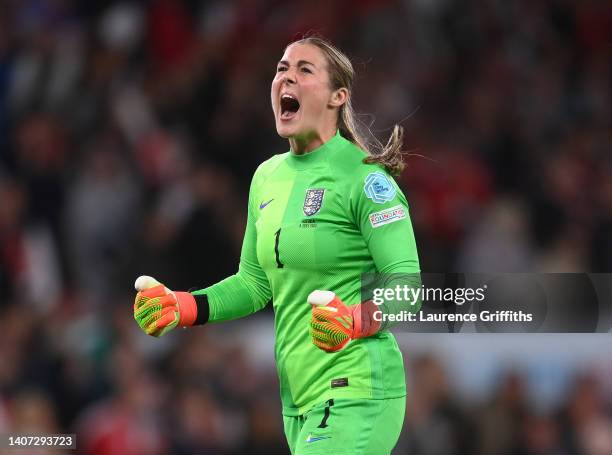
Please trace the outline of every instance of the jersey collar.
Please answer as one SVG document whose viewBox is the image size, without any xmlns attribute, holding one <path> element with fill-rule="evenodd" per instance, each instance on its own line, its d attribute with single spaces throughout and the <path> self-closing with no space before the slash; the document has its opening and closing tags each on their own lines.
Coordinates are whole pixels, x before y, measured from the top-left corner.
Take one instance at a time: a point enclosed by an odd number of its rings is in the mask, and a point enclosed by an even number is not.
<svg viewBox="0 0 612 455">
<path fill-rule="evenodd" d="M 330 151 L 334 149 L 343 139 L 338 129 L 336 134 L 330 139 L 319 147 L 310 152 L 299 155 L 294 154 L 292 151 L 289 151 L 287 159 L 287 164 L 295 169 L 307 169 L 318 163 L 325 161 Z"/>
</svg>

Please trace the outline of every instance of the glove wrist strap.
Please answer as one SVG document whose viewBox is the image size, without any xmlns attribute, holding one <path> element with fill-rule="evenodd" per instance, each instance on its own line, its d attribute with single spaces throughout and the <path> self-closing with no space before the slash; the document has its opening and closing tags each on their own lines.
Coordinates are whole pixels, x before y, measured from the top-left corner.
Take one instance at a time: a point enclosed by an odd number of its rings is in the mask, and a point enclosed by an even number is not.
<svg viewBox="0 0 612 455">
<path fill-rule="evenodd" d="M 174 292 L 176 297 L 179 309 L 180 317 L 178 325 L 179 327 L 183 327 L 192 326 L 196 320 L 198 311 L 195 298 L 191 293 L 187 292 Z"/>
<path fill-rule="evenodd" d="M 378 332 L 381 326 L 381 321 L 375 320 L 374 315 L 375 311 L 380 311 L 380 308 L 371 301 L 367 301 L 354 306 L 353 315 L 354 333 L 353 338 L 363 338 L 371 336 Z"/>
</svg>

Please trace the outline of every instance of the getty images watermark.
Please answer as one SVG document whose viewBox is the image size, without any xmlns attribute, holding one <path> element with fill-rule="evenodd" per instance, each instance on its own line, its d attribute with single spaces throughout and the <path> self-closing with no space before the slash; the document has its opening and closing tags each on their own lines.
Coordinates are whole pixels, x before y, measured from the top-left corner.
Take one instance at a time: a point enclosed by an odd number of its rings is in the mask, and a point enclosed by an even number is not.
<svg viewBox="0 0 612 455">
<path fill-rule="evenodd" d="M 473 302 L 481 302 L 485 301 L 486 284 L 477 288 L 427 288 L 423 285 L 416 288 L 412 285 L 404 284 L 405 285 L 396 284 L 393 288 L 376 288 L 372 289 L 372 302 L 380 307 L 386 304 L 390 304 L 413 307 L 413 310 L 401 309 L 399 311 L 386 313 L 381 309 L 374 312 L 373 317 L 378 322 L 472 322 L 482 321 L 487 322 L 529 322 L 533 321 L 533 315 L 522 311 L 502 310 L 491 311 L 483 310 L 478 313 L 426 313 L 422 311 L 414 312 L 414 307 L 430 302 L 441 302 L 452 303 L 459 306 Z"/>
<path fill-rule="evenodd" d="M 612 333 L 612 274 L 560 273 L 541 274 L 529 273 L 513 274 L 457 273 L 424 273 L 420 274 L 362 274 L 361 302 L 370 300 L 378 307 L 372 317 L 381 322 L 383 328 L 392 328 L 396 331 L 442 333 L 506 332 L 515 333 L 564 333 L 577 332 L 588 333 L 601 332 Z"/>
</svg>

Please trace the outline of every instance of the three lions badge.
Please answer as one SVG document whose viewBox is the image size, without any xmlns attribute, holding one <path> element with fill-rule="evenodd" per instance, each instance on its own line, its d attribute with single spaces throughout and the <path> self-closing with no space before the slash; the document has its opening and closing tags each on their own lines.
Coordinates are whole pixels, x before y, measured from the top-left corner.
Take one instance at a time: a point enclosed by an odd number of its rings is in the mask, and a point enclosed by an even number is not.
<svg viewBox="0 0 612 455">
<path fill-rule="evenodd" d="M 323 189 L 307 189 L 303 207 L 303 211 L 306 216 L 311 216 L 315 214 L 320 210 L 325 190 Z"/>
</svg>

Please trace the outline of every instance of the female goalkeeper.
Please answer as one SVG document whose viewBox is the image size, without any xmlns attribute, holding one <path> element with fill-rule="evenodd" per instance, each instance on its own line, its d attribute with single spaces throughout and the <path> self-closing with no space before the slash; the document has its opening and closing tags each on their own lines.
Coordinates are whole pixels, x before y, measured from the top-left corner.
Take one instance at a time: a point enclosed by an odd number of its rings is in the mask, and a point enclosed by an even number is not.
<svg viewBox="0 0 612 455">
<path fill-rule="evenodd" d="M 419 275 L 420 269 L 406 199 L 390 175 L 399 173 L 403 166 L 401 155 L 403 130 L 396 125 L 387 146 L 373 154 L 357 131 L 351 102 L 354 71 L 348 57 L 323 39 L 312 36 L 289 44 L 278 64 L 271 88 L 271 99 L 278 135 L 288 139 L 291 151 L 271 157 L 257 168 L 250 186 L 248 217 L 238 273 L 205 289 L 192 292 L 173 292 L 148 276 L 137 279 L 134 318 L 146 333 L 157 337 L 178 326 L 186 326 L 237 319 L 256 312 L 272 300 L 275 314 L 276 354 L 286 435 L 292 454 L 388 454 L 397 442 L 404 419 L 406 390 L 402 356 L 384 318 L 385 313 L 402 309 L 416 311 L 419 306 L 405 302 L 379 306 L 361 299 L 361 274 L 366 273 L 399 273 Z"/>
</svg>

